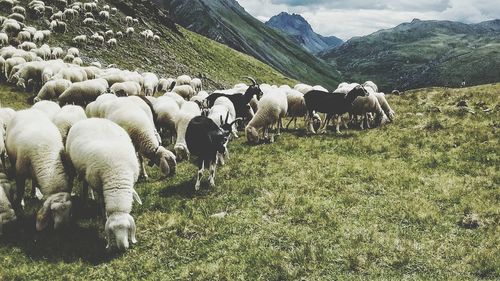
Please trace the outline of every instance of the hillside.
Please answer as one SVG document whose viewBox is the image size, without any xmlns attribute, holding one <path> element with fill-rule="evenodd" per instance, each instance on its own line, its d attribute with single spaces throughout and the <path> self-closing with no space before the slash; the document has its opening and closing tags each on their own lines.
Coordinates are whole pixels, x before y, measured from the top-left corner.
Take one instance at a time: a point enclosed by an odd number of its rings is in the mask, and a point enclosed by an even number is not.
<svg viewBox="0 0 500 281">
<path fill-rule="evenodd" d="M 371 80 L 376 81 L 384 91 L 390 91 L 394 89 L 410 89 L 429 86 L 459 86 L 464 77 L 468 85 L 475 85 L 500 81 L 500 20 L 496 20 L 477 24 L 468 24 L 446 21 L 422 21 L 416 19 L 410 23 L 404 23 L 394 28 L 379 31 L 367 36 L 354 38 L 339 47 L 322 53 L 321 57 L 333 64 L 342 72 L 346 79 L 353 81 L 360 81 Z"/>
<path fill-rule="evenodd" d="M 77 35 L 85 34 L 89 39 L 93 32 L 109 30 L 124 31 L 126 27 L 122 20 L 127 14 L 141 19 L 140 24 L 133 27 L 137 30 L 132 37 L 119 38 L 117 48 L 109 48 L 89 41 L 85 46 L 79 46 L 84 62 L 100 61 L 103 65 L 114 64 L 122 68 L 132 70 L 152 71 L 163 77 L 168 77 L 187 74 L 206 77 L 205 84 L 212 89 L 231 86 L 240 81 L 242 76 L 254 76 L 260 81 L 265 81 L 271 83 L 295 83 L 295 81 L 286 77 L 267 65 L 249 56 L 176 25 L 171 20 L 169 16 L 156 8 L 148 1 L 124 1 L 112 0 L 108 1 L 99 1 L 100 5 L 111 4 L 119 9 L 119 15 L 112 17 L 107 24 L 100 23 L 92 27 L 84 26 L 81 22 L 83 18 L 68 21 L 68 30 L 65 35 L 55 33 L 47 43 L 51 46 L 60 46 L 66 48 L 73 45 L 70 40 Z M 145 29 L 150 29 L 161 37 L 161 43 L 145 42 L 139 33 Z M 26 24 L 39 28 L 49 28 L 44 22 L 28 19 Z M 0 15 L 6 15 L 5 11 L 0 11 Z M 19 1 L 24 4 L 30 1 Z"/>
<path fill-rule="evenodd" d="M 301 15 L 297 14 L 292 15 L 285 12 L 284 12 L 272 17 L 265 23 L 266 25 L 281 31 L 288 35 L 298 44 L 313 54 L 323 51 L 327 49 L 336 47 L 342 44 L 342 40 L 334 36 L 325 37 L 314 32 L 311 26 Z"/>
<path fill-rule="evenodd" d="M 160 7 L 167 9 L 176 22 L 190 30 L 206 36 L 226 45 L 250 55 L 274 67 L 285 75 L 310 84 L 320 84 L 329 88 L 336 88 L 340 80 L 340 74 L 331 66 L 309 53 L 283 34 L 267 26 L 247 13 L 235 0 L 153 0 Z"/>
<path fill-rule="evenodd" d="M 316 136 L 305 136 L 303 130 L 286 132 L 272 145 L 249 146 L 243 136 L 228 145 L 232 156 L 226 165 L 217 169 L 216 188 L 193 193 L 196 165 L 184 162 L 178 165 L 176 176 L 166 181 L 159 179 L 158 169 L 149 169 L 150 180 L 135 185 L 143 201 L 142 207 L 135 205 L 132 214 L 136 220 L 138 244 L 123 254 L 106 253 L 102 220 L 97 215 L 95 202 L 83 209 L 75 197 L 74 224 L 61 231 L 36 234 L 34 227 L 34 212 L 30 212 L 16 227 L 5 229 L 0 241 L 0 280 L 77 280 L 81 279 L 102 280 L 236 280 L 327 280 L 394 279 L 435 280 L 498 280 L 500 276 L 498 237 L 500 222 L 498 188 L 500 181 L 497 168 L 500 164 L 498 131 L 500 84 L 454 90 L 441 88 L 422 89 L 408 92 L 403 96 L 387 96 L 397 115 L 396 122 L 382 128 L 363 131 L 348 129 L 341 137 L 332 133 Z M 0 84 L 0 100 L 3 106 L 28 107 L 23 101 L 29 96 Z M 460 100 L 467 100 L 473 114 L 454 105 Z"/>
</svg>

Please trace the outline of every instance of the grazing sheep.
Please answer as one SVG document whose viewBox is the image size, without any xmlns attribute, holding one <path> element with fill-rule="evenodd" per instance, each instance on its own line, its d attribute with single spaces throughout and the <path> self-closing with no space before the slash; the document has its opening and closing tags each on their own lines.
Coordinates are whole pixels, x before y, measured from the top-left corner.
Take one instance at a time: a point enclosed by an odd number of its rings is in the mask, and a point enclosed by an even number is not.
<svg viewBox="0 0 500 281">
<path fill-rule="evenodd" d="M 32 109 L 35 109 L 40 111 L 46 115 L 49 119 L 52 119 L 54 115 L 58 113 L 60 111 L 61 107 L 56 103 L 52 101 L 48 101 L 44 100 L 46 101 L 42 101 L 35 103 L 32 107 Z"/>
<path fill-rule="evenodd" d="M 99 11 L 99 16 L 101 20 L 101 21 L 106 22 L 108 21 L 110 17 L 110 13 L 107 11 L 101 11 L 100 13 Z"/>
<path fill-rule="evenodd" d="M 87 36 L 85 35 L 81 35 L 74 37 L 72 40 L 73 43 L 78 45 L 80 46 L 84 45 L 87 41 Z"/>
<path fill-rule="evenodd" d="M 107 30 L 104 34 L 105 37 L 110 38 L 114 36 L 114 31 L 112 30 Z"/>
<path fill-rule="evenodd" d="M 364 117 L 360 125 L 361 129 L 364 129 L 364 125 L 365 123 L 367 128 L 370 128 L 368 113 L 374 113 L 376 116 L 376 124 L 381 125 L 387 121 L 387 117 L 382 108 L 375 94 L 371 93 L 367 96 L 361 96 L 356 98 L 352 104 L 352 107 L 350 111 L 351 115 L 360 115 Z"/>
<path fill-rule="evenodd" d="M 36 228 L 39 232 L 44 229 L 53 221 L 55 229 L 68 222 L 70 217 L 71 203 L 70 196 L 72 179 L 69 177 L 63 161 L 64 148 L 59 130 L 44 113 L 36 109 L 30 109 L 17 112 L 9 124 L 7 129 L 6 146 L 8 155 L 15 168 L 15 172 L 17 191 L 17 196 L 13 204 L 15 210 L 20 210 L 25 187 L 26 178 L 31 178 L 39 187 L 41 192 L 46 200 L 36 216 Z"/>
<path fill-rule="evenodd" d="M 188 125 L 193 117 L 201 115 L 201 111 L 198 105 L 194 102 L 185 102 L 180 109 L 180 111 L 175 118 L 175 122 L 176 132 L 177 137 L 176 142 L 174 146 L 175 153 L 178 161 L 181 161 L 189 158 L 189 150 L 188 150 L 185 137 L 186 137 L 186 132 Z"/>
<path fill-rule="evenodd" d="M 282 126 L 281 119 L 285 117 L 288 109 L 287 98 L 285 92 L 279 89 L 268 89 L 258 103 L 258 109 L 254 116 L 250 121 L 245 129 L 247 140 L 251 143 L 258 143 L 260 139 L 258 130 L 263 129 L 263 133 L 264 139 L 268 139 L 269 128 L 272 128 L 277 122 L 277 132 L 280 136 L 280 130 Z M 271 143 L 275 141 L 273 133 L 270 138 Z"/>
<path fill-rule="evenodd" d="M 146 96 L 152 96 L 156 93 L 159 81 L 159 80 L 156 74 L 149 72 L 141 74 L 144 78 L 144 92 Z M 181 95 L 183 95 L 179 93 L 180 92 L 177 92 Z"/>
<path fill-rule="evenodd" d="M 113 38 L 111 39 L 110 39 L 105 43 L 110 47 L 116 47 L 117 45 L 117 39 Z"/>
<path fill-rule="evenodd" d="M 72 64 L 80 66 L 83 65 L 83 60 L 81 58 L 77 57 L 73 59 Z"/>
<path fill-rule="evenodd" d="M 87 26 L 91 26 L 96 24 L 96 23 L 95 19 L 88 17 L 89 18 L 85 18 L 83 21 L 83 24 Z"/>
<path fill-rule="evenodd" d="M 40 44 L 41 43 L 44 41 L 44 35 L 42 31 L 36 31 L 34 35 L 33 36 L 33 42 L 36 43 Z"/>
<path fill-rule="evenodd" d="M 371 88 L 374 92 L 378 92 L 378 87 L 374 82 L 370 81 L 366 81 L 362 86 L 366 88 Z"/>
<path fill-rule="evenodd" d="M 135 31 L 133 27 L 127 27 L 126 31 L 125 32 L 127 36 L 132 36 L 130 35 L 134 34 Z"/>
<path fill-rule="evenodd" d="M 67 30 L 67 25 L 65 22 L 57 20 L 55 20 L 50 23 L 50 30 L 57 33 L 61 33 L 65 34 Z"/>
<path fill-rule="evenodd" d="M 156 35 L 153 36 L 153 41 L 159 43 L 160 41 L 160 36 Z"/>
<path fill-rule="evenodd" d="M 34 102 L 36 103 L 42 100 L 57 100 L 58 97 L 67 89 L 71 86 L 72 82 L 68 80 L 64 79 L 57 79 L 46 82 L 42 87 L 35 98 L 34 97 Z"/>
<path fill-rule="evenodd" d="M 166 78 L 162 78 L 160 79 L 159 80 L 158 87 L 157 91 L 160 92 L 168 91 L 174 88 L 171 86 L 176 84 L 172 84 L 175 82 L 175 79 L 171 78 L 165 79 Z"/>
<path fill-rule="evenodd" d="M 79 121 L 86 119 L 87 117 L 82 107 L 73 105 L 65 105 L 53 116 L 52 121 L 57 127 L 60 132 L 64 144 L 66 142 L 66 138 L 69 131 L 72 126 Z"/>
<path fill-rule="evenodd" d="M 22 42 L 25 41 L 30 41 L 31 39 L 31 33 L 27 31 L 20 31 L 17 36 L 17 39 Z"/>
<path fill-rule="evenodd" d="M 25 16 L 26 16 L 26 9 L 24 7 L 20 6 L 15 6 L 10 10 L 14 13 L 17 13 L 22 15 Z"/>
<path fill-rule="evenodd" d="M 307 116 L 307 107 L 305 101 L 304 94 L 296 90 L 284 88 L 279 89 L 284 89 L 287 96 L 287 100 L 288 108 L 287 116 L 291 118 L 285 127 L 287 130 L 289 126 L 294 120 L 294 126 L 295 130 L 297 127 L 296 123 L 298 118 Z M 318 115 L 313 115 L 316 120 L 320 117 Z"/>
<path fill-rule="evenodd" d="M 125 82 L 121 82 L 113 84 L 110 88 L 110 92 L 118 96 L 139 96 L 141 93 L 141 87 L 137 82 L 131 81 L 127 81 Z"/>
<path fill-rule="evenodd" d="M 203 91 L 202 90 L 202 83 L 201 79 L 197 78 L 193 78 L 195 79 L 192 79 L 190 84 L 193 89 L 197 92 Z"/>
<path fill-rule="evenodd" d="M 233 103 L 227 97 L 221 97 L 216 100 L 214 104 L 210 109 L 209 114 L 208 112 L 208 117 L 212 119 L 217 125 L 222 127 L 226 123 L 233 123 L 234 120 L 236 120 L 236 112 Z M 231 132 L 235 138 L 238 138 L 237 131 L 236 127 L 233 124 L 232 128 L 226 128 Z M 226 122 L 223 122 L 219 116 L 226 117 Z"/>
<path fill-rule="evenodd" d="M 182 75 L 178 77 L 177 77 L 176 81 L 176 85 L 179 86 L 186 85 L 190 85 L 192 80 L 190 76 L 186 75 Z"/>
<path fill-rule="evenodd" d="M 104 44 L 105 40 L 105 38 L 97 33 L 94 33 L 91 37 L 91 38 L 94 42 L 99 43 L 102 45 Z"/>
<path fill-rule="evenodd" d="M 395 113 L 390 106 L 386 98 L 384 93 L 380 92 L 372 92 L 374 93 L 370 93 L 375 95 L 384 112 L 388 118 L 390 122 L 394 121 L 395 115 Z"/>
<path fill-rule="evenodd" d="M 72 63 L 72 62 L 75 58 L 76 57 L 70 54 L 67 54 L 65 57 L 64 55 L 63 62 L 68 63 Z"/>
<path fill-rule="evenodd" d="M 72 47 L 68 49 L 67 52 L 68 55 L 71 55 L 75 57 L 78 57 L 80 53 L 78 49 L 74 47 Z"/>
<path fill-rule="evenodd" d="M 70 81 L 74 83 L 77 82 L 81 82 L 87 80 L 87 74 L 83 68 L 77 66 L 73 66 L 71 67 L 64 67 L 55 75 L 50 79 L 52 80 L 61 79 L 65 79 Z M 73 62 L 75 58 L 74 58 L 70 61 Z"/>
<path fill-rule="evenodd" d="M 21 14 L 17 13 L 13 13 L 9 15 L 8 18 L 13 19 L 19 22 L 24 22 L 26 17 Z"/>
<path fill-rule="evenodd" d="M 15 113 L 14 109 L 8 108 L 0 108 L 0 158 L 2 166 L 4 172 L 7 172 L 6 163 L 7 154 L 5 144 L 5 130 L 7 126 L 7 125 L 13 117 Z"/>
<path fill-rule="evenodd" d="M 36 45 L 35 43 L 26 41 L 27 42 L 24 42 L 19 45 L 18 46 L 19 49 L 22 49 L 26 51 L 29 51 L 38 47 Z"/>
<path fill-rule="evenodd" d="M 58 99 L 60 104 L 68 104 L 72 103 L 81 105 L 85 105 L 94 100 L 100 95 L 106 92 L 109 86 L 107 81 L 104 79 L 93 79 L 80 82 L 74 83 L 60 95 Z"/>
<path fill-rule="evenodd" d="M 132 141 L 124 129 L 109 120 L 92 118 L 75 123 L 68 133 L 66 145 L 66 152 L 76 171 L 84 177 L 84 189 L 82 193 L 85 199 L 88 194 L 88 185 L 100 195 L 99 200 L 101 207 L 105 209 L 105 214 L 107 218 L 105 229 L 107 244 L 106 249 L 113 245 L 122 250 L 128 249 L 130 236 L 130 243 L 136 243 L 136 228 L 134 220 L 130 214 L 134 198 L 139 204 L 143 204 L 134 189 L 139 173 L 139 166 Z M 115 243 L 111 243 L 114 237 Z"/>
<path fill-rule="evenodd" d="M 296 85 L 295 85 L 293 89 L 302 93 L 302 94 L 306 94 L 308 92 L 313 90 L 313 87 L 309 85 L 305 84 L 298 84 Z M 324 91 L 327 92 L 329 91 Z"/>
<path fill-rule="evenodd" d="M 116 31 L 116 37 L 119 38 L 123 38 L 124 36 L 123 37 L 123 32 L 122 31 L 118 31 L 117 33 Z"/>
<path fill-rule="evenodd" d="M 183 97 L 176 93 L 172 92 L 168 92 L 164 94 L 163 97 L 168 97 L 174 100 L 178 104 L 179 108 L 183 106 L 183 105 L 186 101 Z"/>
<path fill-rule="evenodd" d="M 110 9 L 111 14 L 113 15 L 117 14 L 117 10 L 118 12 L 117 8 L 113 7 Z"/>
<path fill-rule="evenodd" d="M 0 32 L 0 46 L 5 46 L 9 44 L 9 38 L 7 34 L 2 32 L 1 34 Z"/>
<path fill-rule="evenodd" d="M 16 35 L 21 29 L 21 25 L 17 20 L 13 19 L 6 19 L 2 24 L 2 32 L 4 32 L 12 36 Z"/>
<path fill-rule="evenodd" d="M 176 93 L 181 96 L 186 100 L 190 100 L 196 93 L 196 91 L 189 85 L 182 85 L 180 86 L 175 86 L 172 90 L 172 92 Z"/>
<path fill-rule="evenodd" d="M 175 171 L 176 163 L 174 154 L 161 146 L 160 139 L 155 127 L 154 118 L 150 117 L 152 113 L 152 108 L 147 108 L 147 113 L 142 109 L 139 103 L 146 103 L 146 107 L 150 106 L 143 100 L 138 100 L 135 96 L 135 102 L 132 98 L 120 98 L 107 102 L 113 104 L 107 105 L 103 104 L 105 111 L 101 113 L 103 117 L 116 123 L 126 130 L 131 138 L 139 157 L 139 161 L 141 168 L 140 177 L 148 178 L 145 168 L 143 158 L 145 157 L 155 164 L 159 166 L 164 178 L 172 175 Z"/>
<path fill-rule="evenodd" d="M 166 135 L 170 137 L 171 144 L 173 143 L 176 133 L 175 127 L 176 125 L 175 119 L 180 110 L 180 108 L 178 104 L 175 100 L 171 98 L 166 96 L 158 97 L 152 106 L 157 117 L 156 121 L 159 127 Z"/>
<path fill-rule="evenodd" d="M 52 50 L 51 56 L 52 54 L 52 59 L 59 59 L 63 58 L 64 52 L 62 48 L 58 47 L 54 47 Z"/>
<path fill-rule="evenodd" d="M 10 80 L 11 76 L 12 69 L 17 65 L 23 64 L 27 62 L 26 61 L 24 58 L 20 57 L 12 57 L 7 59 L 6 58 L 4 69 L 5 69 L 5 73 L 7 80 Z"/>
</svg>

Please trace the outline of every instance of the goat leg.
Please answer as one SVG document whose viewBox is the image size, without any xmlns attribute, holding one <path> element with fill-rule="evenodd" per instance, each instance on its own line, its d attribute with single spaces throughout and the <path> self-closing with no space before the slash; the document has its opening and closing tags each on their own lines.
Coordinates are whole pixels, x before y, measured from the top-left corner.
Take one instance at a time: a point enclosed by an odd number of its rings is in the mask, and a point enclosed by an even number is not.
<svg viewBox="0 0 500 281">
<path fill-rule="evenodd" d="M 200 160 L 201 162 L 200 169 L 198 170 L 196 183 L 195 185 L 195 189 L 197 192 L 200 188 L 201 183 L 201 179 L 203 175 L 204 167 L 204 160 Z"/>
</svg>

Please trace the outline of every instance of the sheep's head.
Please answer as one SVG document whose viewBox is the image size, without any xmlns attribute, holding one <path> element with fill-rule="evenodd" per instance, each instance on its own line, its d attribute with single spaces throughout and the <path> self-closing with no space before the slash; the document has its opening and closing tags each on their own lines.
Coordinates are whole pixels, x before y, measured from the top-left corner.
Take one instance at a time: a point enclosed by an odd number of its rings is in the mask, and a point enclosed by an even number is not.
<svg viewBox="0 0 500 281">
<path fill-rule="evenodd" d="M 26 87 L 25 80 L 23 78 L 19 78 L 16 84 L 17 87 L 24 89 L 26 89 Z"/>
<path fill-rule="evenodd" d="M 176 156 L 178 161 L 182 161 L 188 159 L 189 159 L 189 152 L 187 146 L 184 144 L 176 144 L 174 147 L 175 154 Z"/>
<path fill-rule="evenodd" d="M 393 110 L 389 110 L 391 111 L 388 113 L 388 118 L 390 122 L 394 122 L 393 121 L 395 117 L 395 112 Z"/>
<path fill-rule="evenodd" d="M 358 85 L 345 95 L 345 98 L 351 105 L 357 97 L 365 97 L 369 95 L 368 91 L 363 87 L 359 85 Z"/>
<path fill-rule="evenodd" d="M 175 174 L 177 163 L 175 154 L 161 146 L 159 146 L 156 151 L 151 164 L 159 166 L 162 173 L 164 177 L 167 177 Z"/>
<path fill-rule="evenodd" d="M 50 222 L 53 222 L 54 230 L 65 224 L 69 222 L 70 218 L 72 204 L 70 194 L 66 192 L 60 192 L 62 193 L 57 193 L 50 196 L 47 199 L 44 203 L 41 209 L 38 211 L 36 221 L 36 229 L 39 231 L 46 229 Z"/>
<path fill-rule="evenodd" d="M 259 134 L 257 129 L 253 127 L 249 126 L 248 125 L 245 129 L 246 136 L 249 143 L 256 144 L 259 142 Z"/>
<path fill-rule="evenodd" d="M 130 214 L 126 213 L 112 213 L 108 218 L 105 225 L 105 230 L 107 242 L 106 248 L 109 249 L 114 246 L 120 250 L 125 250 L 129 248 L 129 237 L 132 244 L 138 243 L 135 236 L 136 231 L 136 227 L 135 222 L 133 218 Z M 112 244 L 113 238 L 115 243 Z"/>
</svg>

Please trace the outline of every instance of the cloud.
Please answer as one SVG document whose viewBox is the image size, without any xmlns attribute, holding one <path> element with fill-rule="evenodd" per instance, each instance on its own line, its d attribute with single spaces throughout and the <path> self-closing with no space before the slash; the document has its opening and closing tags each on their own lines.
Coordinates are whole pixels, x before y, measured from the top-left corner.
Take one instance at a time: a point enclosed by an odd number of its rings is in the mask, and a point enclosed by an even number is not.
<svg viewBox="0 0 500 281">
<path fill-rule="evenodd" d="M 404 22 L 409 22 L 416 17 L 422 20 L 450 20 L 468 23 L 475 23 L 486 20 L 500 18 L 500 5 L 497 4 L 497 0 L 373 0 L 283 0 L 238 0 L 240 4 L 251 14 L 262 21 L 266 21 L 271 17 L 283 11 L 291 13 L 298 13 L 308 20 L 316 32 L 326 36 L 333 35 L 346 40 L 352 37 L 366 35 L 381 29 L 390 28 Z"/>
</svg>

